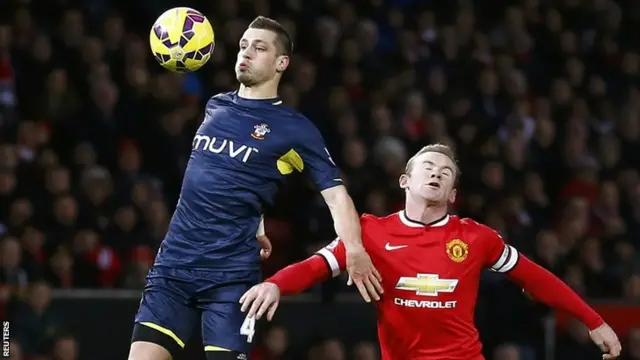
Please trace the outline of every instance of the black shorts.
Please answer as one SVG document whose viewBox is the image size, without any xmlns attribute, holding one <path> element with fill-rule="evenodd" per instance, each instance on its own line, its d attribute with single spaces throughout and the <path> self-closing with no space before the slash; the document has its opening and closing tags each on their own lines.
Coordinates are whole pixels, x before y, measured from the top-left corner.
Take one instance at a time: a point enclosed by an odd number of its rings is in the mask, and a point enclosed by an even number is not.
<svg viewBox="0 0 640 360">
<path fill-rule="evenodd" d="M 172 353 L 184 347 L 199 322 L 201 324 L 203 344 L 206 351 L 230 351 L 247 354 L 251 349 L 256 321 L 240 311 L 239 299 L 247 290 L 261 281 L 260 271 L 236 271 L 220 272 L 153 267 L 149 272 L 139 309 L 135 318 L 136 327 L 131 341 L 148 341 L 156 343 L 164 347 Z M 167 343 L 170 338 L 176 346 Z"/>
</svg>

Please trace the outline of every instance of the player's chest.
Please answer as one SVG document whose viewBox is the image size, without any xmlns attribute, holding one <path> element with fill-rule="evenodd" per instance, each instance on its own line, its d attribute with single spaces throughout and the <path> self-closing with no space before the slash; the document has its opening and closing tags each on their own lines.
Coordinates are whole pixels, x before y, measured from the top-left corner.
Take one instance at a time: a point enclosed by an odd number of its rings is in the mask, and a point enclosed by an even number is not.
<svg viewBox="0 0 640 360">
<path fill-rule="evenodd" d="M 266 161 L 274 157 L 281 156 L 291 148 L 291 139 L 287 136 L 288 129 L 284 126 L 266 116 L 236 109 L 215 108 L 208 109 L 204 120 L 196 134 L 192 146 L 194 150 L 201 150 L 207 153 L 216 154 L 239 159 L 244 163 Z"/>
<path fill-rule="evenodd" d="M 386 288 L 397 294 L 407 292 L 429 296 L 437 296 L 441 293 L 448 293 L 461 286 L 477 284 L 483 264 L 483 258 L 481 249 L 477 248 L 473 242 L 463 238 L 457 234 L 442 233 L 437 236 L 429 234 L 422 238 L 410 237 L 406 238 L 390 236 L 388 240 L 379 244 L 376 253 L 376 263 L 383 275 Z"/>
</svg>

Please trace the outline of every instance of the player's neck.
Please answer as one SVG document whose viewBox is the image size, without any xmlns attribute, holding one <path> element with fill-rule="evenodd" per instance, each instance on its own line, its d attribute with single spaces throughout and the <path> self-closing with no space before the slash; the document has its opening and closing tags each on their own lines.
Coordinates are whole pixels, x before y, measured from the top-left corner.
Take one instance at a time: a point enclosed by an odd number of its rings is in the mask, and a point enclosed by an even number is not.
<svg viewBox="0 0 640 360">
<path fill-rule="evenodd" d="M 407 218 L 426 224 L 432 223 L 441 219 L 446 215 L 448 210 L 446 205 L 437 204 L 429 204 L 422 201 L 417 201 L 408 196 L 405 205 L 405 213 Z"/>
<path fill-rule="evenodd" d="M 255 100 L 273 99 L 278 97 L 278 88 L 277 83 L 275 84 L 271 82 L 267 82 L 262 84 L 254 86 L 248 87 L 240 83 L 238 94 L 241 98 Z"/>
</svg>

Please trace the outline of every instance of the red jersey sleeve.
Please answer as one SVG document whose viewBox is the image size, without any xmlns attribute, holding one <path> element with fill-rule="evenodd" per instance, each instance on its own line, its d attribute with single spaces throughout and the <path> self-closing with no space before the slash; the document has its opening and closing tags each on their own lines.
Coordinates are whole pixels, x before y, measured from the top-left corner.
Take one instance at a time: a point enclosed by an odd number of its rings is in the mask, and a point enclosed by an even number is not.
<svg viewBox="0 0 640 360">
<path fill-rule="evenodd" d="M 501 236 L 494 230 L 484 225 L 479 224 L 480 241 L 488 247 L 486 266 L 492 271 L 506 274 L 508 278 L 516 283 L 538 300 L 551 307 L 568 313 L 582 321 L 591 331 L 603 324 L 602 318 L 574 292 L 557 277 L 519 253 L 513 246 L 505 244 Z"/>
<path fill-rule="evenodd" d="M 303 261 L 291 265 L 279 271 L 266 281 L 276 284 L 280 288 L 282 295 L 294 295 L 304 290 L 329 278 L 338 276 L 342 271 L 346 270 L 346 250 L 343 242 L 338 238 L 319 250 L 312 256 Z M 362 227 L 365 228 L 365 221 L 369 216 L 363 215 L 360 220 Z"/>
<path fill-rule="evenodd" d="M 346 269 L 346 251 L 343 242 L 338 238 L 337 238 L 326 246 L 316 252 L 316 254 L 321 256 L 326 262 L 331 272 L 332 277 L 336 277 L 343 271 Z"/>
<path fill-rule="evenodd" d="M 498 232 L 485 225 L 478 224 L 479 229 L 478 231 L 480 235 L 482 243 L 486 245 L 488 251 L 485 265 L 489 270 L 500 273 L 507 273 L 514 269 L 520 258 L 520 254 L 513 246 L 506 244 Z"/>
<path fill-rule="evenodd" d="M 290 265 L 279 271 L 266 281 L 277 285 L 283 295 L 294 295 L 299 293 L 310 287 L 319 283 L 331 277 L 337 276 L 346 266 L 346 252 L 343 244 L 338 238 L 331 243 L 318 251 L 312 256 L 303 261 Z"/>
</svg>

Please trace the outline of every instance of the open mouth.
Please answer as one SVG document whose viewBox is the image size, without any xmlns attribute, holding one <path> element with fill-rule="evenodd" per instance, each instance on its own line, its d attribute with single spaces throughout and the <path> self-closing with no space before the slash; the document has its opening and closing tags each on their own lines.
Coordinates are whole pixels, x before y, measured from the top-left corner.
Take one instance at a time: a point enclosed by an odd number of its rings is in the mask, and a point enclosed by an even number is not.
<svg viewBox="0 0 640 360">
<path fill-rule="evenodd" d="M 441 185 L 437 182 L 430 182 L 427 184 L 430 188 L 435 189 L 440 189 Z"/>
</svg>

